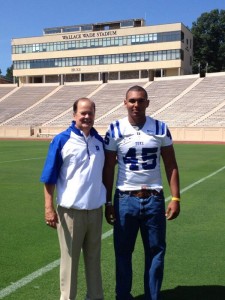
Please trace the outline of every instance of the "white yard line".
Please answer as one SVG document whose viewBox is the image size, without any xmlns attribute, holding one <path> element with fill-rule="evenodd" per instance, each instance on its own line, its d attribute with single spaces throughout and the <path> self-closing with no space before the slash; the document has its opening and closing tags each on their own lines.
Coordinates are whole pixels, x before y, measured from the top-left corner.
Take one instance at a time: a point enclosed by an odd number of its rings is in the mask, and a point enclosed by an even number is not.
<svg viewBox="0 0 225 300">
<path fill-rule="evenodd" d="M 18 289 L 26 285 L 31 282 L 35 279 L 39 277 L 52 270 L 58 266 L 60 260 L 55 260 L 55 261 L 38 270 L 19 280 L 5 288 L 0 291 L 0 299 L 2 299 L 7 296 L 14 292 Z"/>
<path fill-rule="evenodd" d="M 40 157 L 38 158 L 21 159 L 17 160 L 4 161 L 0 162 L 0 164 L 9 163 L 19 162 L 24 161 L 37 160 L 41 159 L 45 159 L 45 157 Z"/>
<path fill-rule="evenodd" d="M 13 283 L 9 286 L 5 288 L 0 291 L 0 299 L 2 299 L 15 291 L 20 288 L 26 285 L 31 282 L 35 279 L 39 277 L 59 266 L 60 262 L 59 258 L 58 260 L 56 260 L 42 268 L 17 281 L 18 282 Z M 112 229 L 102 235 L 102 240 L 112 235 L 113 231 Z"/>
<path fill-rule="evenodd" d="M 59 259 L 34 272 L 12 284 L 5 288 L 0 291 L 0 299 L 2 299 L 7 296 L 14 292 L 18 289 L 26 285 L 31 282 L 35 279 L 39 277 L 59 266 L 60 259 L 59 261 Z M 216 171 L 201 179 L 193 183 L 181 190 L 181 194 L 188 190 L 208 179 L 217 174 L 225 169 L 225 166 Z M 113 228 L 102 235 L 102 240 L 112 235 L 113 231 Z M 165 200 L 166 202 L 170 200 L 172 198 L 168 196 Z"/>
</svg>

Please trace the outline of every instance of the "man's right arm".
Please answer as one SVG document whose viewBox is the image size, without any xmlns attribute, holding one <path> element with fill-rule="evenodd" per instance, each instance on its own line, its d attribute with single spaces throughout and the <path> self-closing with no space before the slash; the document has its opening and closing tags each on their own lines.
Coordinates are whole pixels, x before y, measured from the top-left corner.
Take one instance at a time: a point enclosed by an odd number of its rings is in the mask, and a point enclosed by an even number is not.
<svg viewBox="0 0 225 300">
<path fill-rule="evenodd" d="M 54 207 L 54 197 L 55 185 L 53 184 L 49 184 L 45 183 L 44 185 L 44 189 L 45 207 L 45 218 L 46 224 L 54 228 L 56 228 L 56 224 L 58 223 L 58 219 L 57 214 Z"/>
</svg>

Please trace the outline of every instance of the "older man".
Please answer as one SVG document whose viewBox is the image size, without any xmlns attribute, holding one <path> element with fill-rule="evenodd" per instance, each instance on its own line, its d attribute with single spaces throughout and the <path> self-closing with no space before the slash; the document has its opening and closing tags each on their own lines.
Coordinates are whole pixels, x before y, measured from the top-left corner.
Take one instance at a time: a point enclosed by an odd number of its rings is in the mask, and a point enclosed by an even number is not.
<svg viewBox="0 0 225 300">
<path fill-rule="evenodd" d="M 60 300 L 75 300 L 77 293 L 77 279 L 79 258 L 82 248 L 84 258 L 87 289 L 87 294 L 86 299 L 91 300 L 103 299 L 103 294 L 100 261 L 101 251 L 102 215 L 102 206 L 105 202 L 105 188 L 102 182 L 102 171 L 104 163 L 104 158 L 103 141 L 96 131 L 93 127 L 95 115 L 95 104 L 89 98 L 80 98 L 73 104 L 74 116 L 74 120 L 69 128 L 55 137 L 50 145 L 44 168 L 42 173 L 41 180 L 44 184 L 45 208 L 45 220 L 47 225 L 52 227 L 57 228 L 61 252 L 60 275 L 60 283 L 61 295 Z M 57 213 L 54 207 L 54 196 L 55 186 L 57 193 Z"/>
</svg>

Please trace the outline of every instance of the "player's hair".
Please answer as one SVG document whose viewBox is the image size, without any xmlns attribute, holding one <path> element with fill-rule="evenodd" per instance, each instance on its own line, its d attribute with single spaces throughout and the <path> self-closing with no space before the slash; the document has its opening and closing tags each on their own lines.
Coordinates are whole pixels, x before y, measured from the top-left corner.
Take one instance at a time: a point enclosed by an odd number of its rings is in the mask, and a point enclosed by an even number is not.
<svg viewBox="0 0 225 300">
<path fill-rule="evenodd" d="M 142 92 L 145 94 L 145 99 L 148 99 L 148 95 L 146 90 L 142 87 L 137 85 L 136 85 L 134 86 L 133 86 L 127 90 L 126 95 L 126 99 L 128 97 L 128 93 L 131 91 L 135 91 Z"/>
<path fill-rule="evenodd" d="M 79 101 L 86 101 L 90 102 L 95 112 L 95 104 L 92 100 L 88 98 L 83 97 L 78 99 L 74 102 L 73 107 L 73 112 L 76 113 L 77 111 L 77 109 Z"/>
</svg>

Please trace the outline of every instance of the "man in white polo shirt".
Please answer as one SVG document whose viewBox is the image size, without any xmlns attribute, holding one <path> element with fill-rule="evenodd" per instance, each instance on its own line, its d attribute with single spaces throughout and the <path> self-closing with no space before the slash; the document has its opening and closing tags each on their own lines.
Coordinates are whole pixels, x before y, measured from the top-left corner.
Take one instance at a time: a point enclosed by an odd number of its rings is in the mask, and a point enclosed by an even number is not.
<svg viewBox="0 0 225 300">
<path fill-rule="evenodd" d="M 104 156 L 103 141 L 96 131 L 93 127 L 95 115 L 95 106 L 94 102 L 87 98 L 80 98 L 73 104 L 74 116 L 74 120 L 69 128 L 55 137 L 51 143 L 41 177 L 41 182 L 44 182 L 45 210 L 45 220 L 47 225 L 54 228 L 57 228 L 61 252 L 60 275 L 60 285 L 61 295 L 60 300 L 75 300 L 77 292 L 77 281 L 78 267 L 81 248 L 83 252 L 87 287 L 87 300 L 97 300 L 104 299 L 103 295 L 100 260 L 101 256 L 102 211 L 102 206 L 105 202 L 105 188 L 102 182 L 102 171 L 104 163 Z M 54 206 L 54 193 L 56 187 L 57 213 Z"/>
</svg>

